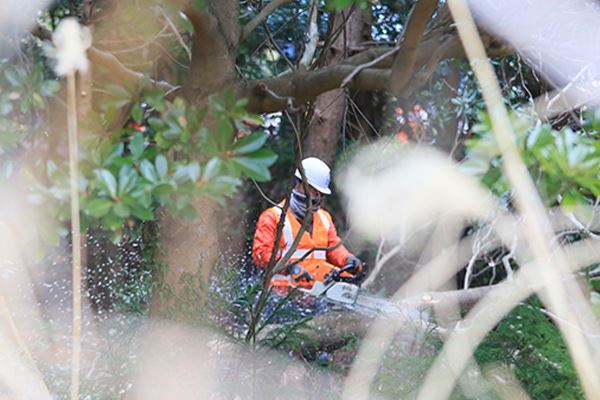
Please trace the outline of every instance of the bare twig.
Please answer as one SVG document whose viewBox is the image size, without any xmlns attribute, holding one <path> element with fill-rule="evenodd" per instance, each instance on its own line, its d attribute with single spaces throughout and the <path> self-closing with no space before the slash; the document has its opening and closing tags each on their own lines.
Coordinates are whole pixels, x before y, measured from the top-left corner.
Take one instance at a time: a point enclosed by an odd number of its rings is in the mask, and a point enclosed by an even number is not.
<svg viewBox="0 0 600 400">
<path fill-rule="evenodd" d="M 261 189 L 256 180 L 252 179 L 251 179 L 257 189 L 262 197 L 270 204 L 274 206 L 278 206 L 278 203 L 273 200 L 266 195 L 262 189 Z"/>
<path fill-rule="evenodd" d="M 375 265 L 373 270 L 367 279 L 363 282 L 362 287 L 366 288 L 371 286 L 374 282 L 379 273 L 385 264 L 393 257 L 400 252 L 404 244 L 405 243 L 400 243 L 393 248 L 382 257 Z"/>
<path fill-rule="evenodd" d="M 175 35 L 179 43 L 186 52 L 188 56 L 188 60 L 191 60 L 192 56 L 191 51 L 188 45 L 186 44 L 174 23 L 173 22 L 165 12 L 161 9 L 161 12 L 167 23 Z"/>
<path fill-rule="evenodd" d="M 240 42 L 244 41 L 254 29 L 268 18 L 277 8 L 290 2 L 292 0 L 273 0 L 259 12 L 259 14 L 252 19 L 243 29 L 242 33 L 240 37 Z"/>
<path fill-rule="evenodd" d="M 396 53 L 400 48 L 396 47 L 382 54 L 376 58 L 371 61 L 359 65 L 341 82 L 341 87 L 345 87 L 348 83 L 352 81 L 353 78 L 363 70 L 371 67 L 379 63 L 379 62 Z"/>
</svg>

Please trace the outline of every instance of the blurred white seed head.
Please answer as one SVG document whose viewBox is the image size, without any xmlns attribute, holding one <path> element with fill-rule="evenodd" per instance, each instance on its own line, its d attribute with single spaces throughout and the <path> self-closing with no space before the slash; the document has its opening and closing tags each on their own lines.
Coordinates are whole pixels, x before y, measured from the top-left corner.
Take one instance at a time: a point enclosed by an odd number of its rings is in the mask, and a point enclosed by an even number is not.
<svg viewBox="0 0 600 400">
<path fill-rule="evenodd" d="M 383 236 L 402 241 L 421 227 L 444 217 L 471 219 L 486 217 L 494 207 L 494 202 L 485 190 L 472 178 L 463 173 L 446 156 L 434 151 L 418 148 L 405 150 L 386 141 L 369 147 L 358 154 L 339 175 L 338 184 L 347 200 L 349 220 L 358 233 L 374 240 Z"/>
<path fill-rule="evenodd" d="M 61 77 L 75 71 L 86 72 L 88 67 L 88 61 L 86 51 L 91 45 L 92 41 L 90 30 L 86 27 L 82 27 L 74 18 L 67 18 L 62 20 L 52 36 L 53 47 L 47 50 L 48 56 L 56 60 L 55 72 Z"/>
<path fill-rule="evenodd" d="M 37 18 L 40 12 L 46 8 L 51 0 L 0 0 L 0 58 L 11 58 L 20 47 L 19 42 L 31 29 L 36 23 Z"/>
</svg>

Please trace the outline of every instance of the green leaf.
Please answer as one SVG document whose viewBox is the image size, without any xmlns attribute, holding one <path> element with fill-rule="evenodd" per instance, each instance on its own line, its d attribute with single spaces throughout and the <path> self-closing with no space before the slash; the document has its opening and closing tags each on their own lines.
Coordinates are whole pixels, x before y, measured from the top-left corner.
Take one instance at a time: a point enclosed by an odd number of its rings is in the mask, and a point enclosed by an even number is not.
<svg viewBox="0 0 600 400">
<path fill-rule="evenodd" d="M 153 211 L 151 208 L 145 207 L 141 205 L 137 205 L 131 208 L 131 209 L 133 216 L 143 221 L 149 221 L 154 219 L 154 216 Z"/>
<path fill-rule="evenodd" d="M 221 168 L 221 161 L 219 158 L 215 157 L 208 161 L 205 167 L 204 166 L 204 171 L 202 175 L 202 179 L 205 180 L 209 180 L 218 175 L 219 172 Z"/>
<path fill-rule="evenodd" d="M 143 153 L 145 148 L 145 140 L 141 132 L 136 132 L 134 136 L 131 140 L 129 145 L 129 149 L 134 159 L 139 159 Z"/>
<path fill-rule="evenodd" d="M 98 198 L 89 202 L 85 207 L 85 211 L 91 216 L 96 218 L 100 218 L 104 216 L 109 212 L 111 208 L 114 203 L 111 200 L 103 198 Z"/>
<path fill-rule="evenodd" d="M 109 171 L 105 169 L 101 169 L 99 170 L 95 170 L 94 172 L 96 176 L 101 185 L 101 187 L 111 198 L 116 198 L 117 194 L 117 182 L 113 174 Z"/>
<path fill-rule="evenodd" d="M 268 167 L 272 165 L 277 160 L 277 155 L 269 149 L 262 149 L 242 157 L 237 157 L 231 158 L 231 161 L 239 165 L 245 174 L 258 181 L 265 181 L 270 179 L 271 177 Z"/>
<path fill-rule="evenodd" d="M 143 177 L 147 180 L 152 183 L 156 183 L 160 180 L 158 175 L 154 166 L 151 162 L 146 159 L 144 159 L 140 164 L 140 171 Z"/>
<path fill-rule="evenodd" d="M 250 153 L 254 152 L 260 149 L 266 142 L 268 138 L 268 134 L 263 131 L 258 131 L 249 136 L 243 138 L 239 140 L 232 146 L 232 150 L 234 154 L 238 155 Z"/>
<path fill-rule="evenodd" d="M 102 158 L 104 159 L 103 166 L 108 166 L 114 163 L 115 159 L 123 155 L 124 148 L 124 144 L 120 143 L 113 145 L 110 141 L 106 140 L 101 145 L 101 154 L 106 154 Z M 102 149 L 104 146 L 106 149 L 104 152 Z"/>
<path fill-rule="evenodd" d="M 135 122 L 139 124 L 142 122 L 143 116 L 143 111 L 141 107 L 141 104 L 138 102 L 133 106 L 131 114 L 132 118 Z"/>
<path fill-rule="evenodd" d="M 332 9 L 341 9 L 346 8 L 353 4 L 354 0 L 327 0 L 326 2 L 328 7 Z M 356 1 L 360 3 L 361 0 Z"/>
<path fill-rule="evenodd" d="M 181 14 L 178 14 L 181 28 L 186 32 L 190 34 L 193 34 L 194 30 L 193 26 L 190 20 L 183 13 L 179 13 Z"/>
<path fill-rule="evenodd" d="M 240 185 L 241 181 L 237 178 L 231 176 L 223 175 L 220 176 L 216 177 L 210 181 L 208 187 L 206 188 L 208 192 L 217 195 L 224 195 L 228 196 L 234 194 L 236 187 Z"/>
<path fill-rule="evenodd" d="M 188 181 L 195 182 L 199 178 L 200 174 L 200 165 L 196 162 L 191 162 L 190 164 L 184 165 L 178 165 L 174 174 L 173 177 L 177 182 L 184 182 Z"/>
<path fill-rule="evenodd" d="M 153 192 L 155 195 L 159 196 L 163 196 L 168 195 L 172 193 L 174 189 L 173 185 L 169 183 L 163 183 L 154 187 Z"/>
<path fill-rule="evenodd" d="M 130 210 L 127 206 L 122 203 L 117 203 L 113 208 L 114 213 L 118 216 L 122 218 L 128 218 L 131 214 Z"/>
<path fill-rule="evenodd" d="M 217 125 L 217 130 L 216 134 L 218 138 L 218 142 L 220 146 L 220 149 L 225 149 L 229 147 L 234 136 L 234 128 L 229 118 L 223 115 L 218 118 Z"/>
<path fill-rule="evenodd" d="M 40 94 L 46 97 L 48 97 L 53 96 L 59 89 L 60 91 L 60 82 L 56 80 L 45 80 L 40 89 Z"/>
<path fill-rule="evenodd" d="M 181 195 L 183 196 L 179 196 L 176 200 L 176 208 L 179 210 L 181 210 L 187 206 L 191 203 L 191 197 L 187 195 Z"/>
<path fill-rule="evenodd" d="M 123 218 L 118 216 L 114 213 L 109 213 L 103 218 L 102 219 L 101 223 L 101 227 L 110 231 L 116 232 L 120 232 L 120 230 L 123 224 Z"/>
<path fill-rule="evenodd" d="M 574 211 L 577 206 L 581 205 L 586 203 L 586 199 L 578 190 L 570 189 L 561 195 L 561 200 L 560 204 L 562 208 L 569 212 Z"/>
<path fill-rule="evenodd" d="M 264 181 L 268 181 L 271 177 L 269 169 L 262 164 L 261 163 L 257 163 L 250 159 L 246 157 L 237 157 L 231 160 L 239 165 L 247 176 L 254 179 L 259 182 Z"/>
<path fill-rule="evenodd" d="M 42 96 L 38 93 L 34 92 L 33 94 L 32 92 L 32 103 L 35 108 L 40 109 L 44 108 L 45 107 L 45 103 Z"/>
<path fill-rule="evenodd" d="M 206 4 L 205 5 L 205 0 L 192 0 L 193 5 L 197 8 L 197 9 L 202 10 L 205 8 Z"/>
<path fill-rule="evenodd" d="M 136 173 L 131 166 L 127 165 L 123 165 L 119 172 L 119 192 L 118 190 L 119 195 L 125 194 L 131 191 L 135 186 L 137 182 L 137 177 L 138 177 Z"/>
<path fill-rule="evenodd" d="M 160 154 L 156 157 L 155 162 L 155 164 L 156 170 L 160 178 L 164 178 L 167 176 L 168 170 L 168 162 L 166 158 L 166 157 L 161 154 Z"/>
</svg>

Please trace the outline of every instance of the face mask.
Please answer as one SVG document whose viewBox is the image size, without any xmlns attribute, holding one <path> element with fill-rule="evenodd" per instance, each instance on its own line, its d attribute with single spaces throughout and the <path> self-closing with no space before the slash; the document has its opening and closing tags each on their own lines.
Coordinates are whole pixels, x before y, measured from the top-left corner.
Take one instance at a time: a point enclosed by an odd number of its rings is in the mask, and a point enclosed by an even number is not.
<svg viewBox="0 0 600 400">
<path fill-rule="evenodd" d="M 294 215 L 298 218 L 302 219 L 305 217 L 307 210 L 307 196 L 304 194 L 296 190 L 293 190 L 292 193 L 290 205 L 290 209 Z M 312 213 L 316 212 L 320 208 L 322 200 L 322 196 L 317 198 L 312 198 L 311 201 L 312 204 L 311 209 Z"/>
</svg>

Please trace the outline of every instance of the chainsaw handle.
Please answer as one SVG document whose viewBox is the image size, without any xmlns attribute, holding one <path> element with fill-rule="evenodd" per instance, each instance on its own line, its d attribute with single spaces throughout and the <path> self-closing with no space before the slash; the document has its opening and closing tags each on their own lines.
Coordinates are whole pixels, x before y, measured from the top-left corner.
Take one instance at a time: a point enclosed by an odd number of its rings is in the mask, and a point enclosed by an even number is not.
<svg viewBox="0 0 600 400">
<path fill-rule="evenodd" d="M 343 267 L 338 269 L 334 269 L 329 276 L 328 280 L 330 279 L 331 281 L 338 282 L 342 282 L 355 283 L 357 278 L 351 271 L 355 270 L 353 265 L 347 265 Z M 348 277 L 340 275 L 345 272 L 349 273 L 353 276 L 348 276 Z"/>
</svg>

